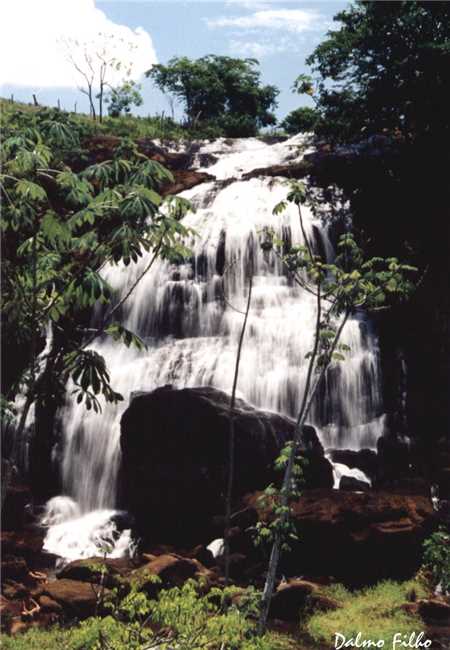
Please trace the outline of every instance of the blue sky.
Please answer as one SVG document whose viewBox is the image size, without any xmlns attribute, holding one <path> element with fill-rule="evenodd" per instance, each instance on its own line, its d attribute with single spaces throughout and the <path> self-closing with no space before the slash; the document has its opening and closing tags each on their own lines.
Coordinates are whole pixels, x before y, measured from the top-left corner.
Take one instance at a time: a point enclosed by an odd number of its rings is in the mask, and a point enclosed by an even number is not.
<svg viewBox="0 0 450 650">
<path fill-rule="evenodd" d="M 349 4 L 343 1 L 243 0 L 204 1 L 197 0 L 4 0 L 0 41 L 0 56 L 3 64 L 1 94 L 8 97 L 13 93 L 17 100 L 31 101 L 32 92 L 36 93 L 41 103 L 55 105 L 59 97 L 63 107 L 72 110 L 76 100 L 78 110 L 87 110 L 86 98 L 76 88 L 81 79 L 66 58 L 73 41 L 92 43 L 102 33 L 104 38 L 113 33 L 121 43 L 133 43 L 133 50 L 118 55 L 131 62 L 132 76 L 142 81 L 144 105 L 136 111 L 143 115 L 170 111 L 169 103 L 141 74 L 155 61 L 166 63 L 171 57 L 183 55 L 194 58 L 213 53 L 239 57 L 254 57 L 259 59 L 263 82 L 274 84 L 280 88 L 278 116 L 282 117 L 291 110 L 308 101 L 291 93 L 292 82 L 298 74 L 309 71 L 304 61 L 332 25 L 332 17 Z"/>
</svg>

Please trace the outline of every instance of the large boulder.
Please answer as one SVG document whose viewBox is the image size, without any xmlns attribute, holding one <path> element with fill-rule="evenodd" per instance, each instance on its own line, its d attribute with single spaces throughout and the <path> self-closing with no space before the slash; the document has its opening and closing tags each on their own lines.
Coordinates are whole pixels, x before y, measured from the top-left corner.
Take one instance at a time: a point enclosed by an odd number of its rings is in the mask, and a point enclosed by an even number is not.
<svg viewBox="0 0 450 650">
<path fill-rule="evenodd" d="M 92 557 L 94 558 L 76 560 L 64 566 L 57 574 L 58 579 L 66 579 L 97 584 L 102 584 L 109 588 L 117 588 L 122 589 L 127 583 L 127 578 L 142 562 L 136 562 L 128 558 L 106 558 Z"/>
<path fill-rule="evenodd" d="M 420 495 L 409 495 L 371 492 L 350 492 L 334 490 L 307 490 L 292 507 L 292 514 L 299 537 L 298 544 L 293 545 L 292 552 L 285 555 L 281 569 L 285 575 L 297 576 L 303 574 L 320 576 L 329 575 L 350 586 L 359 586 L 376 582 L 383 579 L 404 579 L 410 577 L 420 567 L 423 540 L 430 534 L 437 522 L 429 499 Z M 270 519 L 270 509 L 262 510 L 257 493 L 244 498 L 244 503 L 258 511 L 260 519 Z"/>
<path fill-rule="evenodd" d="M 213 516 L 224 512 L 224 497 L 227 477 L 229 430 L 229 395 L 214 388 L 189 388 L 177 390 L 169 386 L 135 396 L 122 418 L 121 425 L 122 466 L 120 484 L 122 505 L 135 516 L 137 527 L 141 535 L 155 541 L 195 544 L 211 540 L 216 532 L 211 526 Z M 238 398 L 235 410 L 235 463 L 233 491 L 236 502 L 247 492 L 262 489 L 277 478 L 272 467 L 281 447 L 292 437 L 295 425 L 292 420 L 273 413 L 258 410 Z M 312 427 L 305 427 L 305 455 L 310 459 L 305 480 L 313 487 L 331 487 L 333 483 L 331 464 L 324 458 L 323 450 Z"/>
<path fill-rule="evenodd" d="M 104 599 L 107 599 L 111 592 L 107 589 L 93 588 L 92 584 L 85 582 L 77 581 L 69 579 L 60 579 L 54 581 L 45 583 L 35 594 L 39 600 L 41 596 L 46 596 L 52 601 L 58 604 L 66 617 L 70 619 L 74 617 L 81 619 L 86 618 L 102 611 Z"/>
<path fill-rule="evenodd" d="M 28 526 L 22 530 L 16 531 L 11 531 L 5 530 L 0 533 L 0 542 L 3 558 L 13 557 L 25 560 L 28 567 L 31 571 L 45 571 L 55 566 L 56 556 L 43 550 L 43 545 L 45 534 L 45 530 L 34 526 Z"/>
<path fill-rule="evenodd" d="M 298 622 L 300 615 L 300 610 L 307 607 L 309 611 L 327 611 L 339 609 L 338 603 L 321 592 L 319 585 L 300 579 L 292 579 L 287 581 L 283 581 L 277 588 L 272 599 L 269 612 L 269 617 L 287 621 L 293 621 Z"/>
<path fill-rule="evenodd" d="M 210 582 L 216 578 L 214 574 L 203 566 L 198 560 L 191 558 L 186 558 L 176 554 L 163 554 L 152 559 L 147 563 L 132 572 L 130 577 L 132 581 L 139 589 L 145 591 L 149 597 L 154 597 L 162 588 L 167 589 L 174 587 L 180 587 L 189 579 L 203 580 L 205 582 Z"/>
</svg>

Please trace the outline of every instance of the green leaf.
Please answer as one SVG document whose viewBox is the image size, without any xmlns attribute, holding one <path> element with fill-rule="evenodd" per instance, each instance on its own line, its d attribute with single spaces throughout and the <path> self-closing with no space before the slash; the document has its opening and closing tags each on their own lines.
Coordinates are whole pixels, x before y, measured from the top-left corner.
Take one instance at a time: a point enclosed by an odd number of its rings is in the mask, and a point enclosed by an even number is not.
<svg viewBox="0 0 450 650">
<path fill-rule="evenodd" d="M 43 187 L 31 181 L 23 179 L 16 183 L 15 190 L 19 197 L 33 201 L 40 202 L 47 200 L 47 193 Z"/>
</svg>

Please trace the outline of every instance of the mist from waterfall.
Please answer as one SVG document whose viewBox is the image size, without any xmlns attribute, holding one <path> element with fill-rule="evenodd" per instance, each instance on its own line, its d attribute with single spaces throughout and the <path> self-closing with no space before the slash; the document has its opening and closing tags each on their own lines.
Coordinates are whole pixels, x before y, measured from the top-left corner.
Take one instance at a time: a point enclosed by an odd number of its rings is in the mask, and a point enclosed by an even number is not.
<svg viewBox="0 0 450 650">
<path fill-rule="evenodd" d="M 236 352 L 245 306 L 250 270 L 254 269 L 253 294 L 238 383 L 238 395 L 255 406 L 293 417 L 297 412 L 305 383 L 307 367 L 305 356 L 312 347 L 315 323 L 315 299 L 288 278 L 282 263 L 273 251 L 263 251 L 260 242 L 263 229 L 270 226 L 285 243 L 303 243 L 297 209 L 290 204 L 282 216 L 272 215 L 273 207 L 287 196 L 284 179 L 267 177 L 244 180 L 241 174 L 254 168 L 299 159 L 299 136 L 271 146 L 255 139 L 229 141 L 219 140 L 201 147 L 197 155 L 198 165 L 208 156 L 218 158 L 206 171 L 217 178 L 181 194 L 197 208 L 183 219 L 199 235 L 190 242 L 192 258 L 180 265 L 158 260 L 122 308 L 121 323 L 144 338 L 149 348 L 144 351 L 128 349 L 106 337 L 91 346 L 106 359 L 114 389 L 126 399 L 117 405 L 104 405 L 102 414 L 96 415 L 71 399 L 61 414 L 64 426 L 62 473 L 64 493 L 74 499 L 83 514 L 99 509 L 103 510 L 115 507 L 117 473 L 120 460 L 120 416 L 127 406 L 131 392 L 172 384 L 177 387 L 209 385 L 231 392 Z M 324 447 L 355 449 L 374 447 L 383 427 L 378 344 L 369 321 L 362 315 L 348 320 L 341 341 L 349 346 L 345 362 L 333 363 L 310 414 L 309 421 L 317 428 Z M 103 275 L 121 298 L 149 261 L 145 255 L 136 265 L 107 267 Z M 326 227 L 305 206 L 304 219 L 306 232 L 315 249 L 333 258 L 333 246 Z"/>
</svg>

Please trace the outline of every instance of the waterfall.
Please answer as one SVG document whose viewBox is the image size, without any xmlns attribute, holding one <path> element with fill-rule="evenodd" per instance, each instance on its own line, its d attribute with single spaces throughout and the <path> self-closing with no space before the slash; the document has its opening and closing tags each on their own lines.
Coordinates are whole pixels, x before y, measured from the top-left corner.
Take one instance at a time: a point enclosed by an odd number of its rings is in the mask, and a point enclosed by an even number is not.
<svg viewBox="0 0 450 650">
<path fill-rule="evenodd" d="M 126 399 L 117 405 L 104 405 L 102 414 L 98 415 L 71 400 L 63 410 L 64 433 L 62 470 L 64 493 L 74 499 L 83 514 L 114 508 L 117 472 L 120 460 L 120 416 L 127 406 L 131 392 L 171 384 L 179 387 L 209 385 L 231 392 L 236 351 L 245 305 L 250 269 L 254 268 L 253 297 L 240 368 L 238 387 L 239 396 L 256 406 L 291 416 L 296 416 L 306 378 L 307 362 L 305 356 L 312 346 L 315 321 L 315 299 L 288 278 L 281 262 L 274 252 L 261 250 L 260 241 L 264 228 L 271 227 L 286 244 L 303 242 L 296 206 L 289 205 L 282 216 L 272 215 L 273 207 L 287 196 L 284 179 L 267 177 L 244 180 L 242 175 L 252 169 L 299 159 L 307 143 L 298 136 L 285 142 L 269 145 L 255 138 L 229 141 L 221 139 L 201 146 L 193 162 L 199 169 L 205 159 L 215 162 L 205 170 L 217 179 L 182 193 L 197 208 L 183 219 L 198 235 L 189 242 L 193 257 L 180 265 L 158 260 L 122 308 L 121 322 L 146 340 L 148 348 L 144 351 L 129 349 L 105 337 L 91 346 L 106 359 L 114 389 Z M 308 419 L 317 428 L 324 447 L 355 449 L 374 447 L 383 427 L 378 344 L 369 320 L 361 314 L 348 321 L 341 340 L 350 348 L 345 362 L 332 364 Z M 110 266 L 103 274 L 119 296 L 123 296 L 149 261 L 146 255 L 137 264 L 129 266 Z M 305 230 L 315 249 L 332 259 L 333 247 L 327 228 L 306 206 L 304 210 Z"/>
</svg>

